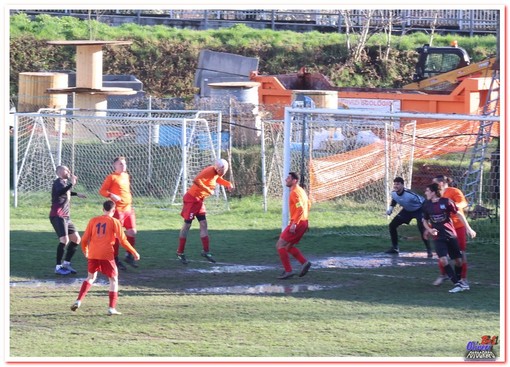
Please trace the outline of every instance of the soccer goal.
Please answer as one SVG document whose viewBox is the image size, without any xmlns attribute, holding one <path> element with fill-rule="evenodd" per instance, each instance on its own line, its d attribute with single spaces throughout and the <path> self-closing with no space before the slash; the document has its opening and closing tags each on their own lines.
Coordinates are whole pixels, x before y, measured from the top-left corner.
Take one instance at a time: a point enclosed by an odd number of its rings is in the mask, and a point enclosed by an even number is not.
<svg viewBox="0 0 510 367">
<path fill-rule="evenodd" d="M 99 198 L 98 191 L 105 177 L 113 170 L 112 163 L 115 156 L 126 156 L 135 204 L 165 206 L 181 203 L 181 198 L 198 172 L 221 156 L 222 149 L 221 126 L 221 111 L 155 110 L 42 110 L 37 113 L 17 113 L 13 134 L 14 205 L 40 202 L 42 198 L 47 202 L 57 165 L 67 165 L 78 178 L 78 190 Z"/>
<path fill-rule="evenodd" d="M 381 116 L 358 111 L 321 109 L 287 108 L 285 114 L 284 129 L 283 170 L 281 178 L 285 179 L 290 171 L 299 172 L 301 179 L 300 185 L 305 186 L 313 203 L 331 201 L 335 202 L 347 210 L 351 206 L 356 206 L 358 212 L 364 207 L 365 216 L 381 215 L 388 202 L 394 176 L 402 176 L 406 182 L 412 182 L 413 149 L 415 137 L 416 122 L 408 119 L 405 124 L 398 118 Z M 287 202 L 289 191 L 284 189 L 282 199 L 282 228 L 287 225 L 289 217 Z"/>
<path fill-rule="evenodd" d="M 313 223 L 314 214 L 324 215 L 330 218 L 330 227 L 316 230 L 314 235 L 318 237 L 328 234 L 338 235 L 369 236 L 380 239 L 382 234 L 387 236 L 387 226 L 392 217 L 385 215 L 395 176 L 401 176 L 405 182 L 405 186 L 422 195 L 426 187 L 437 174 L 444 174 L 462 185 L 464 175 L 469 172 L 469 156 L 478 152 L 475 143 L 479 126 L 491 118 L 482 115 L 433 114 L 340 109 L 286 108 L 283 133 L 282 183 L 282 228 L 288 224 L 288 191 L 284 181 L 290 171 L 298 172 L 313 204 L 311 219 Z M 499 197 L 493 182 L 499 182 L 498 161 L 492 156 L 499 153 L 499 144 L 497 150 L 489 155 L 489 147 L 483 151 L 484 169 L 491 174 L 484 176 L 479 183 L 481 189 L 477 194 L 483 202 L 467 212 L 467 216 L 473 229 L 481 234 L 475 241 L 496 241 L 499 237 L 499 220 L 497 212 Z M 398 230 L 402 238 L 412 238 L 421 241 L 414 224 Z M 499 138 L 499 132 L 497 128 L 490 138 Z M 492 147 L 496 148 L 497 141 L 491 141 Z M 495 117 L 491 121 L 497 123 L 499 118 Z M 461 191 L 466 189 L 459 184 Z"/>
</svg>

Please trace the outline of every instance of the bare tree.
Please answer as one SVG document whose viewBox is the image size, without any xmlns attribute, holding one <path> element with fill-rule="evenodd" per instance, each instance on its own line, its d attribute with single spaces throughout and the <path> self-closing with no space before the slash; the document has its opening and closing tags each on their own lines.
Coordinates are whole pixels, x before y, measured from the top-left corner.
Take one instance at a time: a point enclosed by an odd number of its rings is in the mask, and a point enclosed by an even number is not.
<svg viewBox="0 0 510 367">
<path fill-rule="evenodd" d="M 391 43 L 393 27 L 393 11 L 389 9 L 388 13 L 388 17 L 384 19 L 384 25 L 383 26 L 386 37 L 386 48 L 383 59 L 384 61 L 388 61 L 391 48 Z"/>
<path fill-rule="evenodd" d="M 433 44 L 433 40 L 438 21 L 439 13 L 440 12 L 436 10 L 434 11 L 433 12 L 433 19 L 430 26 L 431 31 L 429 41 L 429 45 L 432 46 Z"/>
<path fill-rule="evenodd" d="M 371 28 L 371 23 L 375 10 L 342 10 L 341 12 L 345 26 L 346 43 L 346 47 L 349 52 L 351 62 L 359 62 L 361 59 L 365 51 L 367 42 L 371 33 L 370 26 Z M 359 28 L 359 33 L 356 33 L 356 26 Z M 355 34 L 358 36 L 356 37 L 350 37 Z"/>
<path fill-rule="evenodd" d="M 351 42 L 350 38 L 352 25 L 351 18 L 351 11 L 349 10 L 342 10 L 341 13 L 344 20 L 345 27 L 346 43 L 346 47 L 349 52 L 351 51 Z"/>
<path fill-rule="evenodd" d="M 358 41 L 355 46 L 352 54 L 353 56 L 353 61 L 358 62 L 360 61 L 365 49 L 367 41 L 369 37 L 370 29 L 371 22 L 374 11 L 372 10 L 365 10 L 361 12 L 363 22 L 361 26 L 360 36 Z"/>
<path fill-rule="evenodd" d="M 89 40 L 95 40 L 97 36 L 97 26 L 98 25 L 91 21 L 95 19 L 99 23 L 101 15 L 105 12 L 104 11 L 94 10 L 88 10 L 88 17 L 89 23 L 88 21 L 89 33 Z M 92 15 L 95 14 L 95 17 Z"/>
</svg>

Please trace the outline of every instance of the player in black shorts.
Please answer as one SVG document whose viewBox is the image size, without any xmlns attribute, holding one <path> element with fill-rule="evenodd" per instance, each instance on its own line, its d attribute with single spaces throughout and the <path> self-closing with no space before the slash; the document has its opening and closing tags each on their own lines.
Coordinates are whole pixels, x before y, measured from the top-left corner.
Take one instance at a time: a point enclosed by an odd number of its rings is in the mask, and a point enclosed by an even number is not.
<svg viewBox="0 0 510 367">
<path fill-rule="evenodd" d="M 456 286 L 448 292 L 454 293 L 463 291 L 469 289 L 460 279 L 462 260 L 462 256 L 457 239 L 457 234 L 450 216 L 452 214 L 456 214 L 466 228 L 467 234 L 472 238 L 476 237 L 476 232 L 472 230 L 462 212 L 459 212 L 455 203 L 450 199 L 441 197 L 439 186 L 436 182 L 426 186 L 425 193 L 427 200 L 423 206 L 423 223 L 425 228 L 424 237 L 432 236 L 436 251 L 438 257 L 444 267 L 446 273 L 450 279 Z M 455 272 L 452 268 L 448 260 L 448 255 L 455 263 Z"/>
<path fill-rule="evenodd" d="M 57 179 L 54 180 L 52 187 L 52 203 L 49 218 L 52 225 L 59 239 L 59 243 L 57 249 L 55 273 L 61 275 L 76 274 L 76 270 L 71 267 L 71 260 L 81 239 L 79 234 L 70 218 L 70 196 L 77 196 L 84 199 L 86 195 L 71 191 L 73 185 L 76 185 L 77 177 L 71 174 L 69 168 L 65 166 L 58 166 L 56 169 Z"/>
</svg>

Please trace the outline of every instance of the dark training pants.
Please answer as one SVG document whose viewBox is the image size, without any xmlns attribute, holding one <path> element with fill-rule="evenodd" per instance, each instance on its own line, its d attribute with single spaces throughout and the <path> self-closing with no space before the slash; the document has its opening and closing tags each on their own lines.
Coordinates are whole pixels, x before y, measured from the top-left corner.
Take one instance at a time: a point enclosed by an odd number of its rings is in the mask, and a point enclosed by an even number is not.
<svg viewBox="0 0 510 367">
<path fill-rule="evenodd" d="M 389 225 L 389 230 L 393 248 L 398 248 L 398 236 L 397 229 L 400 225 L 405 224 L 409 224 L 412 219 L 416 219 L 418 228 L 420 233 L 421 238 L 426 247 L 427 251 L 430 251 L 430 246 L 428 241 L 423 238 L 423 234 L 425 230 L 422 220 L 423 217 L 421 209 L 411 212 L 402 209 L 392 220 Z"/>
</svg>

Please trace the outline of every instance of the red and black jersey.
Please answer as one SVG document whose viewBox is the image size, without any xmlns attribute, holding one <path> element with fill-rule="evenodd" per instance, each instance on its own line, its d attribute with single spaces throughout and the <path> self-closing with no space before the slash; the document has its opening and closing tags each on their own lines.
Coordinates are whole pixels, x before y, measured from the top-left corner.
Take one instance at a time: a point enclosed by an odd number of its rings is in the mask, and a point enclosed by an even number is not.
<svg viewBox="0 0 510 367">
<path fill-rule="evenodd" d="M 457 237 L 453 222 L 451 219 L 451 215 L 455 215 L 458 211 L 456 204 L 451 200 L 447 198 L 442 197 L 436 202 L 432 202 L 431 200 L 427 200 L 424 204 L 422 209 L 423 213 L 423 218 L 429 222 L 432 228 L 436 229 L 439 232 L 435 239 L 455 238 Z"/>
<path fill-rule="evenodd" d="M 78 194 L 71 191 L 72 184 L 67 182 L 67 180 L 61 178 L 57 178 L 53 183 L 52 188 L 52 196 L 51 201 L 52 203 L 49 216 L 52 217 L 70 217 L 70 196 L 74 196 Z"/>
</svg>

